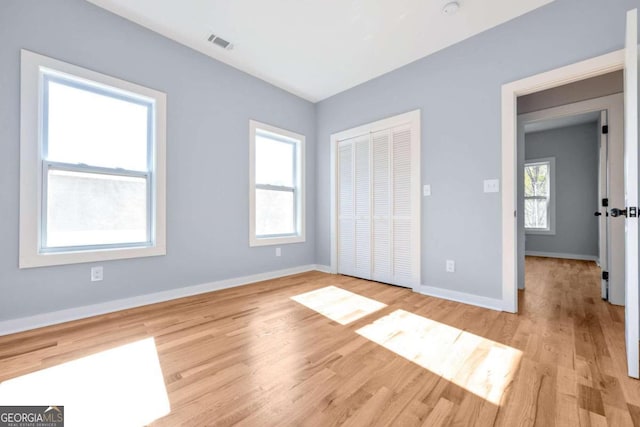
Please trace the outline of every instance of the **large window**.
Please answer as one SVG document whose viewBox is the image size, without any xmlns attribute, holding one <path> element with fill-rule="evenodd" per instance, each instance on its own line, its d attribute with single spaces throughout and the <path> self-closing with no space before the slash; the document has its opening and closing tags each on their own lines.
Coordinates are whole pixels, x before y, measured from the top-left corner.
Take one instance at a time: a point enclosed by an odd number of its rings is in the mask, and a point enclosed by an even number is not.
<svg viewBox="0 0 640 427">
<path fill-rule="evenodd" d="M 553 234 L 555 231 L 555 197 L 554 193 L 555 179 L 555 158 L 545 158 L 547 159 L 527 160 L 524 167 L 524 220 L 525 232 L 533 234 Z"/>
<path fill-rule="evenodd" d="M 251 162 L 250 215 L 250 245 L 255 246 L 299 242 L 305 241 L 304 222 L 304 136 L 257 122 L 251 120 L 250 125 Z"/>
<path fill-rule="evenodd" d="M 21 267 L 30 267 L 164 254 L 164 111 L 165 95 L 158 92 L 23 50 L 22 57 L 21 220 Z"/>
</svg>

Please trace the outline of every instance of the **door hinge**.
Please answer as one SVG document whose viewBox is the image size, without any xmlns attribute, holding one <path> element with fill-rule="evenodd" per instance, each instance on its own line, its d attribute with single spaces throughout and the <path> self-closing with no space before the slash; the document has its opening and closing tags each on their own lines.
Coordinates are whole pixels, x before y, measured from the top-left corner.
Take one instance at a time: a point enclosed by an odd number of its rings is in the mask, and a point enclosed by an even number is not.
<svg viewBox="0 0 640 427">
<path fill-rule="evenodd" d="M 602 134 L 608 134 L 609 129 L 608 126 L 609 125 L 603 125 L 602 128 Z"/>
<path fill-rule="evenodd" d="M 637 207 L 629 207 L 629 217 L 637 217 Z"/>
<path fill-rule="evenodd" d="M 608 207 L 609 205 L 609 203 L 608 198 L 603 198 L 602 201 L 602 206 L 604 207 Z"/>
<path fill-rule="evenodd" d="M 607 280 L 608 282 L 609 278 L 609 272 L 607 271 L 602 271 L 602 280 Z"/>
</svg>

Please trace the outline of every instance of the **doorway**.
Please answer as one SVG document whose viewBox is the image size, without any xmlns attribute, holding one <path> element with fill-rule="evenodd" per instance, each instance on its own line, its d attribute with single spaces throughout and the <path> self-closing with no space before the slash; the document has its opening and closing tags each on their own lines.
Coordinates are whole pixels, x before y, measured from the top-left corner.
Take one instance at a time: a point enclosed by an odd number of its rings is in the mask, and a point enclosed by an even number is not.
<svg viewBox="0 0 640 427">
<path fill-rule="evenodd" d="M 518 150 L 518 117 L 517 98 L 527 95 L 558 87 L 602 75 L 623 70 L 625 62 L 625 51 L 621 50 L 604 55 L 503 85 L 502 90 L 502 175 L 503 179 L 502 188 L 502 258 L 503 310 L 517 314 L 518 310 L 517 292 L 518 284 L 524 281 L 518 273 L 525 270 L 518 268 L 519 259 L 518 250 L 517 203 L 518 174 L 517 169 L 518 153 L 522 153 L 522 149 Z"/>
<path fill-rule="evenodd" d="M 623 88 L 621 72 L 616 72 L 578 83 L 584 88 L 591 87 L 591 92 L 619 92 L 611 95 L 521 114 L 518 119 L 518 211 L 523 213 L 518 219 L 518 289 L 525 289 L 525 256 L 595 261 L 601 270 L 600 279 L 601 297 L 615 305 L 625 305 L 625 265 L 624 220 L 609 214 L 613 207 L 624 206 L 623 119 Z M 562 92 L 565 88 L 561 87 L 547 94 L 549 99 L 560 99 L 551 95 Z"/>
<path fill-rule="evenodd" d="M 640 339 L 639 281 L 638 257 L 639 249 L 639 235 L 638 212 L 639 199 L 638 148 L 639 123 L 640 119 L 638 100 L 640 96 L 638 81 L 639 55 L 638 42 L 638 10 L 634 9 L 627 12 L 625 48 L 621 50 L 509 83 L 502 86 L 502 170 L 503 182 L 502 205 L 502 274 L 504 311 L 518 312 L 517 272 L 518 234 L 517 220 L 518 216 L 517 195 L 518 176 L 517 171 L 518 148 L 517 139 L 517 97 L 615 71 L 624 69 L 624 196 L 625 204 L 614 209 L 617 216 L 624 216 L 625 235 L 625 344 L 627 355 L 627 372 L 630 377 L 640 378 L 639 343 Z"/>
</svg>

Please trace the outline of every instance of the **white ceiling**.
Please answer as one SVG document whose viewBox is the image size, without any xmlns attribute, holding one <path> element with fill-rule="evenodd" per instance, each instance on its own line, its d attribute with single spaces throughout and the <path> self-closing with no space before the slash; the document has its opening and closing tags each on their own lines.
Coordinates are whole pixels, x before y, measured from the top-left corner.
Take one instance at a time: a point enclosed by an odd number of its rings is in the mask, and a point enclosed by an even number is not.
<svg viewBox="0 0 640 427">
<path fill-rule="evenodd" d="M 592 112 L 576 115 L 562 117 L 535 122 L 525 124 L 525 133 L 530 133 L 566 127 L 598 121 L 600 117 L 600 111 L 596 111 Z"/>
<path fill-rule="evenodd" d="M 446 0 L 146 0 L 87 0 L 97 5 L 221 61 L 311 101 L 316 102 L 416 60 L 553 1 L 549 0 L 460 0 L 461 9 L 454 15 L 444 15 L 441 10 Z M 234 50 L 227 51 L 211 44 L 207 39 L 212 32 L 234 44 Z"/>
</svg>

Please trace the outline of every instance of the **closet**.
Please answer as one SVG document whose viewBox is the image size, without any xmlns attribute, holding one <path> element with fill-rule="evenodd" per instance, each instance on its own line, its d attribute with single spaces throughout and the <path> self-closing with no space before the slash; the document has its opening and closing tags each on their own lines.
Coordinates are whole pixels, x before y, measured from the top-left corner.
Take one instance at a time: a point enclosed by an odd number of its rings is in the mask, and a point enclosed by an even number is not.
<svg viewBox="0 0 640 427">
<path fill-rule="evenodd" d="M 336 138 L 337 206 L 337 273 L 413 288 L 419 284 L 419 214 L 420 210 L 419 187 L 419 121 L 406 120 L 411 116 L 404 115 L 346 132 Z M 365 133 L 358 134 L 357 130 L 370 130 Z M 381 129 L 384 124 L 390 126 Z"/>
</svg>

